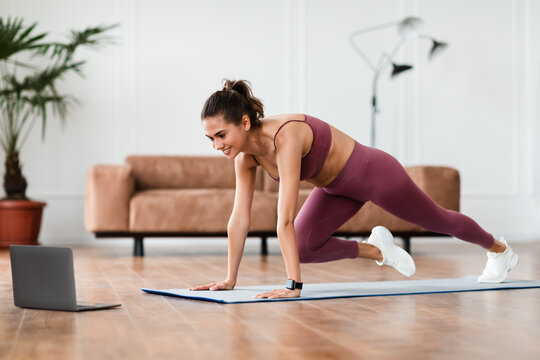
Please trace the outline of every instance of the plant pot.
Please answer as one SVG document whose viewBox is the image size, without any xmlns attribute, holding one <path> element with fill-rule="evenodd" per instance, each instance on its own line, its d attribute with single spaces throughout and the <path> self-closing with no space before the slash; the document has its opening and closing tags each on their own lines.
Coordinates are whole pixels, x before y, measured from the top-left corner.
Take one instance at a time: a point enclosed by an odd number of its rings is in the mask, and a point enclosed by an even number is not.
<svg viewBox="0 0 540 360">
<path fill-rule="evenodd" d="M 0 247 L 8 247 L 12 244 L 23 245 L 38 245 L 38 239 L 41 223 L 43 209 L 47 203 L 27 200 L 0 200 Z"/>
</svg>

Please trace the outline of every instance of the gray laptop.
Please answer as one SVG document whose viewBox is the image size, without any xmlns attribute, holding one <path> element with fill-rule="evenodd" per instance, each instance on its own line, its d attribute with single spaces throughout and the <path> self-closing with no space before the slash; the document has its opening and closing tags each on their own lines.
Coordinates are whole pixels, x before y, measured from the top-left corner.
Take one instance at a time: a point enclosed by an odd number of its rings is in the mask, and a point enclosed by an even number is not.
<svg viewBox="0 0 540 360">
<path fill-rule="evenodd" d="M 14 301 L 15 305 L 19 307 L 71 311 L 80 311 L 106 309 L 121 306 L 120 304 L 95 304 L 77 303 L 76 296 L 74 273 L 72 249 L 68 247 L 58 247 L 11 245 L 10 252 Z"/>
</svg>

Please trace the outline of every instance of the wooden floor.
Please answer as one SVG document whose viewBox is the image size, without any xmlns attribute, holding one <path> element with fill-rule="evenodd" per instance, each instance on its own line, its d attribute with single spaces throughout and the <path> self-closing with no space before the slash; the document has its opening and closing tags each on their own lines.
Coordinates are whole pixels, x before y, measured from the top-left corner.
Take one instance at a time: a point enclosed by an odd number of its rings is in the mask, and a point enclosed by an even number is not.
<svg viewBox="0 0 540 360">
<path fill-rule="evenodd" d="M 14 307 L 8 251 L 0 250 L 0 359 L 309 359 L 540 359 L 540 289 L 513 290 L 286 302 L 226 305 L 145 294 L 139 288 L 183 288 L 203 282 L 222 279 L 226 273 L 226 244 L 216 249 L 175 247 L 175 239 L 168 248 L 146 244 L 146 258 L 132 258 L 130 247 L 110 247 L 74 248 L 78 301 L 123 303 L 120 309 L 78 313 L 23 309 Z M 419 240 L 413 243 L 417 272 L 413 279 L 460 277 L 481 272 L 487 257 L 481 249 L 465 243 L 448 244 L 424 244 Z M 389 267 L 379 267 L 369 260 L 344 260 L 330 263 L 302 265 L 303 279 L 306 283 L 396 280 L 405 278 Z M 259 256 L 255 247 L 250 247 L 243 260 L 239 285 L 259 285 L 285 282 L 285 275 L 282 260 L 274 247 L 267 258 Z M 540 280 L 540 243 L 513 245 L 521 260 L 511 274 L 512 278 Z"/>
</svg>

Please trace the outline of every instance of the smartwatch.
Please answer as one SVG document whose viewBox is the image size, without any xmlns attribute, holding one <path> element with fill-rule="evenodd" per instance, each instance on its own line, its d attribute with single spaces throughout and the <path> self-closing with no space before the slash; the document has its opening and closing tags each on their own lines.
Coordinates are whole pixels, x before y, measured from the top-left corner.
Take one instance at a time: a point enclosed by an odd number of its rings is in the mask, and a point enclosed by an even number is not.
<svg viewBox="0 0 540 360">
<path fill-rule="evenodd" d="M 286 283 L 286 288 L 290 290 L 301 289 L 302 289 L 303 285 L 303 283 L 301 282 L 296 282 L 295 280 L 289 279 L 288 279 Z"/>
</svg>

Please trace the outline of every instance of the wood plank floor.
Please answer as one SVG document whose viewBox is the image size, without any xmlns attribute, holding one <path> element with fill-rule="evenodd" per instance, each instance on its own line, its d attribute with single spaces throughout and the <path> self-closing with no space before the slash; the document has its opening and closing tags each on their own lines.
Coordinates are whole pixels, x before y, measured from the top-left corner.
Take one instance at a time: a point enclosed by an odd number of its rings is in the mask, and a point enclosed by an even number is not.
<svg viewBox="0 0 540 360">
<path fill-rule="evenodd" d="M 513 290 L 289 302 L 225 305 L 144 294 L 138 288 L 181 288 L 209 281 L 220 280 L 226 275 L 226 242 L 218 248 L 188 248 L 174 245 L 174 240 L 169 247 L 153 247 L 148 241 L 145 258 L 133 258 L 129 247 L 74 247 L 77 293 L 79 301 L 123 303 L 121 309 L 76 313 L 15 308 L 13 302 L 9 253 L 0 249 L 0 358 L 5 359 L 335 359 L 540 359 L 540 289 Z M 420 240 L 413 242 L 417 272 L 413 279 L 460 277 L 481 272 L 486 258 L 481 249 L 467 243 L 443 244 L 424 244 Z M 332 282 L 400 280 L 405 278 L 391 268 L 379 266 L 369 260 L 345 260 L 331 263 L 302 265 L 303 280 L 309 283 Z M 239 285 L 281 284 L 285 279 L 283 261 L 274 247 L 268 257 L 259 257 L 255 246 L 246 251 L 240 271 Z M 511 274 L 512 278 L 540 280 L 540 243 L 513 245 L 521 260 Z"/>
</svg>

